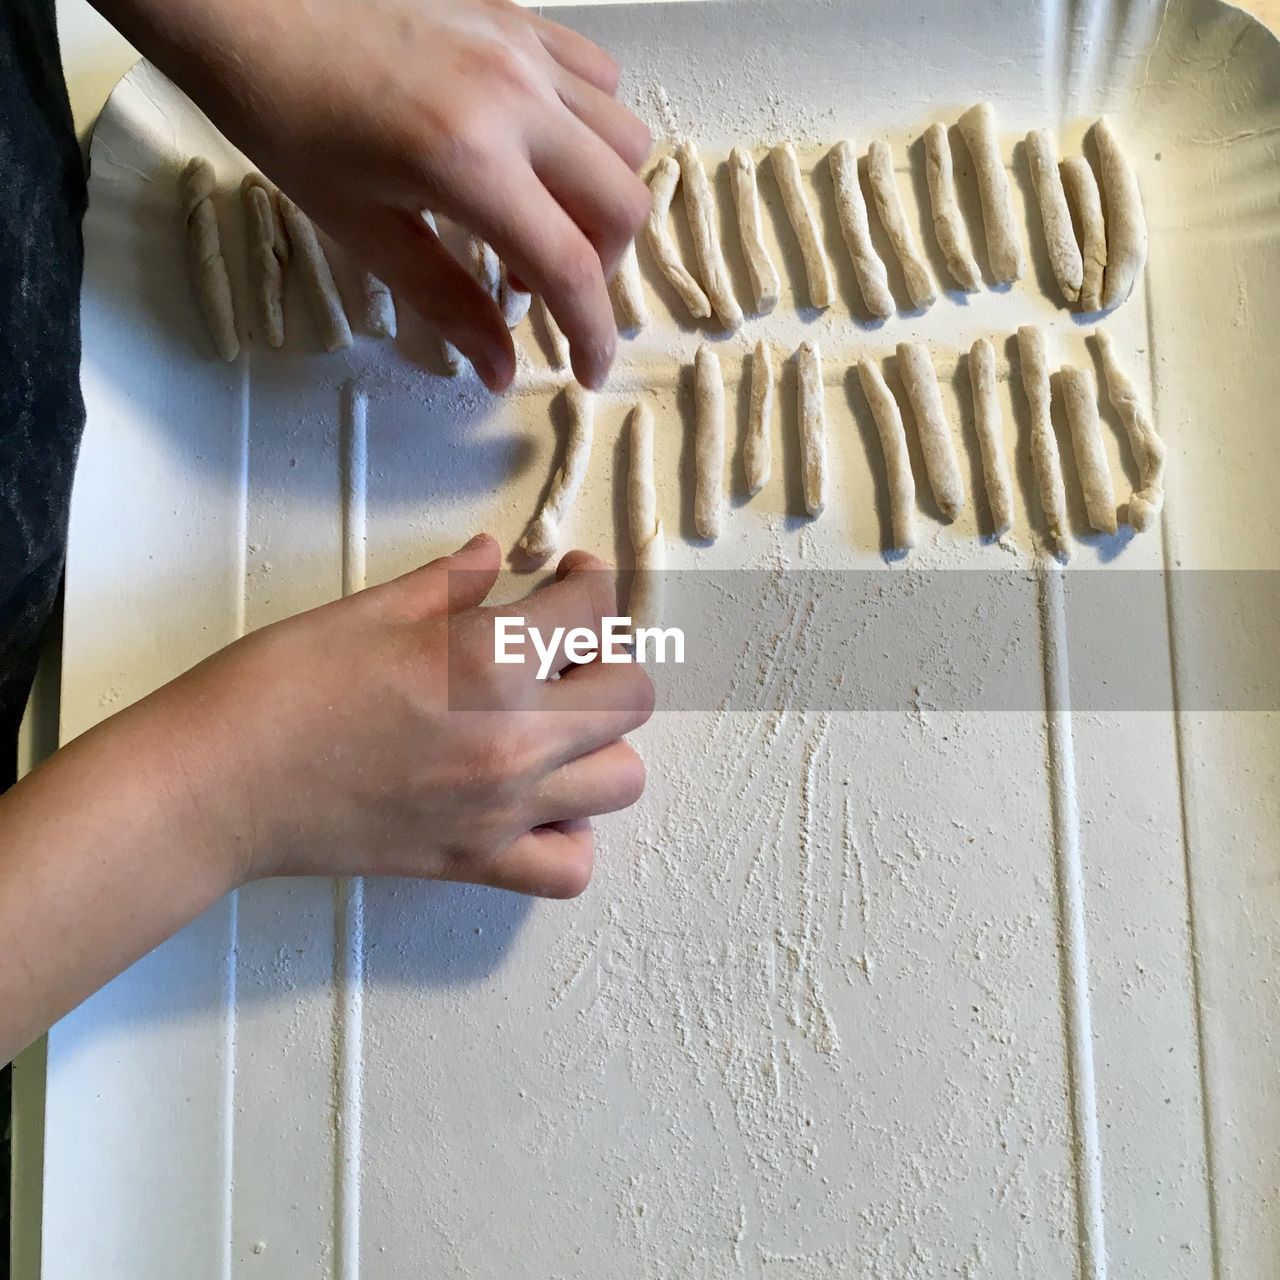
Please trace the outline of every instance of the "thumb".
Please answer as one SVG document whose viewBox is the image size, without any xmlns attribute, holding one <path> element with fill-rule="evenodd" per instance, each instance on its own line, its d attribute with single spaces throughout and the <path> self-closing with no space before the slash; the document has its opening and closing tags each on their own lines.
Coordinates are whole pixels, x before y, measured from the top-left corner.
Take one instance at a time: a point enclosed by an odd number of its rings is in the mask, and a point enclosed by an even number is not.
<svg viewBox="0 0 1280 1280">
<path fill-rule="evenodd" d="M 393 580 L 387 585 L 416 616 L 460 612 L 479 606 L 496 583 L 501 564 L 499 543 L 488 533 L 479 533 L 452 554 L 436 559 Z"/>
</svg>

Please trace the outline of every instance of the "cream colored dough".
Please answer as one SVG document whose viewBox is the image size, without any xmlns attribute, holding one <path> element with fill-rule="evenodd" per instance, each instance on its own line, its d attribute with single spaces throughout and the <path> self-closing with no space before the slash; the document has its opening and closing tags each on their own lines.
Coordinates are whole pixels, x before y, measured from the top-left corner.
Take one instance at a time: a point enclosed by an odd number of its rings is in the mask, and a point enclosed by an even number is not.
<svg viewBox="0 0 1280 1280">
<path fill-rule="evenodd" d="M 887 143 L 877 139 L 871 143 L 868 152 L 868 177 L 881 222 L 902 268 L 910 301 L 915 309 L 925 309 L 937 301 L 934 283 L 907 221 L 898 188 L 891 149 Z"/>
<path fill-rule="evenodd" d="M 1033 130 L 1026 136 L 1025 145 L 1032 181 L 1036 194 L 1051 268 L 1064 299 L 1069 303 L 1078 302 L 1084 279 L 1084 267 L 1081 249 L 1074 232 L 1054 142 L 1050 134 L 1043 130 Z"/>
<path fill-rule="evenodd" d="M 1083 156 L 1072 156 L 1061 164 L 1061 173 L 1070 208 L 1074 210 L 1075 229 L 1082 256 L 1082 281 L 1079 299 L 1080 309 L 1087 313 L 1098 312 L 1102 306 L 1102 291 L 1107 258 L 1106 230 L 1099 187 L 1092 168 Z"/>
<path fill-rule="evenodd" d="M 556 473 L 540 509 L 519 544 L 519 549 L 530 558 L 544 560 L 556 551 L 560 542 L 562 524 L 570 513 L 587 472 L 592 448 L 594 409 L 594 396 L 574 382 L 565 387 L 564 396 L 569 412 L 569 427 L 564 462 Z"/>
<path fill-rule="evenodd" d="M 1005 169 L 996 130 L 994 110 L 990 103 L 980 103 L 965 113 L 957 124 L 972 157 L 979 190 L 989 262 L 992 274 L 997 282 L 1010 283 L 1020 278 L 1024 270 L 1024 261 L 1008 176 Z"/>
<path fill-rule="evenodd" d="M 893 548 L 908 551 L 915 543 L 914 516 L 916 501 L 916 487 L 911 469 L 905 429 L 900 409 L 886 382 L 879 365 L 865 358 L 858 366 L 859 379 L 873 416 L 881 443 L 886 469 Z"/>
<path fill-rule="evenodd" d="M 1109 121 L 1105 118 L 1098 120 L 1093 131 L 1100 162 L 1100 183 L 1106 220 L 1107 263 L 1102 296 L 1102 306 L 1106 311 L 1118 306 L 1129 298 L 1144 269 L 1148 251 L 1148 229 L 1136 176 Z"/>
<path fill-rule="evenodd" d="M 310 218 L 282 191 L 277 198 L 291 247 L 294 265 L 315 320 L 325 349 L 331 352 L 351 346 L 352 340 L 351 330 L 328 261 Z"/>
<path fill-rule="evenodd" d="M 1048 368 L 1047 344 L 1044 332 L 1038 326 L 1028 325 L 1019 329 L 1017 335 L 1021 377 L 1031 416 L 1031 454 L 1042 508 L 1054 548 L 1063 561 L 1070 557 L 1070 545 L 1068 540 L 1065 489 L 1060 456 L 1051 418 L 1051 391 Z"/>
<path fill-rule="evenodd" d="M 216 188 L 214 172 L 208 161 L 194 156 L 182 174 L 180 195 L 191 275 L 198 302 L 209 333 L 220 357 L 232 363 L 239 355 L 240 345 L 237 333 L 233 299 L 213 199 Z"/>
<path fill-rule="evenodd" d="M 271 347 L 280 349 L 285 339 L 285 321 L 283 303 L 283 269 L 289 258 L 288 238 L 280 215 L 275 191 L 260 174 L 249 172 L 242 182 L 241 192 L 246 214 L 250 272 L 258 313 L 264 336 Z"/>
<path fill-rule="evenodd" d="M 706 172 L 693 142 L 684 142 L 677 153 L 687 216 L 703 283 L 716 315 L 727 329 L 735 330 L 741 326 L 744 316 L 734 295 L 720 240 L 716 207 Z"/>
<path fill-rule="evenodd" d="M 665 157 L 654 169 L 649 182 L 652 203 L 645 231 L 650 251 L 660 271 L 676 292 L 694 319 L 710 318 L 712 305 L 702 287 L 684 265 L 671 234 L 669 224 L 671 204 L 681 177 L 680 165 L 673 157 Z"/>
<path fill-rule="evenodd" d="M 930 197 L 935 236 L 942 251 L 949 273 L 957 285 L 966 292 L 977 292 L 981 286 L 980 270 L 968 242 L 955 184 L 953 158 L 946 126 L 936 122 L 928 128 L 923 136 L 927 181 Z"/>
<path fill-rule="evenodd" d="M 776 307 L 780 289 L 779 276 L 765 244 L 756 166 L 750 151 L 742 147 L 734 147 L 730 155 L 729 166 L 741 244 L 753 294 L 756 315 L 770 314 Z"/>
<path fill-rule="evenodd" d="M 813 517 L 820 515 L 825 508 L 827 497 L 827 434 L 825 396 L 820 349 L 816 343 L 807 340 L 801 344 L 797 353 L 798 410 L 804 499 L 807 513 Z"/>
<path fill-rule="evenodd" d="M 887 272 L 871 241 L 867 209 L 859 181 L 856 151 L 849 141 L 841 141 L 830 151 L 829 160 L 838 218 L 865 306 L 873 317 L 885 320 L 895 312 L 895 304 L 888 285 Z"/>
<path fill-rule="evenodd" d="M 927 475 L 936 505 L 946 520 L 954 520 L 964 505 L 964 491 L 952 432 L 946 420 L 935 368 L 927 347 L 920 343 L 899 343 L 897 350 L 898 368 L 915 421 Z"/>
<path fill-rule="evenodd" d="M 750 390 L 748 431 L 744 445 L 744 466 L 749 494 L 754 495 L 767 485 L 771 476 L 771 432 L 774 409 L 775 385 L 772 355 L 769 345 L 763 340 L 756 345 L 750 361 Z"/>
<path fill-rule="evenodd" d="M 661 624 L 663 609 L 663 571 L 665 567 L 665 546 L 663 525 L 657 514 L 657 499 L 654 478 L 653 416 L 647 404 L 640 402 L 633 409 L 630 416 L 628 446 L 629 460 L 627 485 L 628 519 L 633 552 L 634 570 L 628 608 L 633 628 L 657 626 Z"/>
<path fill-rule="evenodd" d="M 1012 527 L 1012 481 L 1003 438 L 1002 417 L 997 396 L 994 347 L 987 339 L 981 337 L 972 346 L 969 359 L 969 372 L 975 412 L 975 427 L 979 442 L 984 481 L 995 536 L 1000 537 Z"/>
<path fill-rule="evenodd" d="M 712 541 L 720 536 L 724 503 L 725 399 L 721 367 L 717 354 L 705 343 L 698 348 L 695 359 L 695 438 L 694 461 L 695 470 L 694 501 L 695 527 L 700 537 Z"/>
<path fill-rule="evenodd" d="M 804 264 L 810 305 L 824 310 L 831 305 L 834 293 L 830 264 L 822 244 L 818 223 L 808 196 L 793 145 L 788 141 L 773 147 L 770 156 L 774 176 L 780 190 L 788 220 L 796 236 Z"/>
<path fill-rule="evenodd" d="M 1100 427 L 1097 402 L 1097 390 L 1092 372 L 1066 365 L 1059 374 L 1065 412 L 1071 433 L 1077 471 L 1083 494 L 1089 525 L 1097 531 L 1113 535 L 1117 530 L 1115 494 Z"/>
<path fill-rule="evenodd" d="M 1158 518 L 1164 503 L 1164 480 L 1166 461 L 1166 449 L 1155 428 L 1150 415 L 1140 402 L 1136 388 L 1118 361 L 1111 336 L 1104 330 L 1098 329 L 1093 336 L 1100 353 L 1110 402 L 1124 423 L 1132 452 L 1138 465 L 1141 485 L 1130 497 L 1128 510 L 1129 522 L 1136 530 L 1144 531 L 1150 528 Z"/>
</svg>

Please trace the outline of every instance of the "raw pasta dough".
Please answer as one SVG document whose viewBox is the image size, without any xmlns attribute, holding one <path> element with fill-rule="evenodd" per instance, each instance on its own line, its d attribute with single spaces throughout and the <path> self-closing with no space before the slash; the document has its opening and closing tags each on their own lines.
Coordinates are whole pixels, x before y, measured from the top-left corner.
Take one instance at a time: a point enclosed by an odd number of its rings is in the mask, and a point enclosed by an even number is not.
<svg viewBox="0 0 1280 1280">
<path fill-rule="evenodd" d="M 897 184 L 892 153 L 887 143 L 878 140 L 871 142 L 868 154 L 868 174 L 873 195 L 882 224 L 902 267 L 908 294 L 913 307 L 924 310 L 935 302 L 936 296 L 932 279 L 907 222 Z"/>
<path fill-rule="evenodd" d="M 820 515 L 826 505 L 827 475 L 827 453 L 825 399 L 820 350 L 816 343 L 805 341 L 797 351 L 798 403 L 804 499 L 807 513 L 813 517 Z"/>
<path fill-rule="evenodd" d="M 856 154 L 850 141 L 840 141 L 829 155 L 838 218 L 864 303 L 873 317 L 883 319 L 893 315 L 895 306 L 888 284 L 887 272 L 871 241 L 867 211 L 859 180 Z"/>
<path fill-rule="evenodd" d="M 381 338 L 395 338 L 397 331 L 397 319 L 393 296 L 390 290 L 381 280 L 369 273 L 365 273 L 362 283 L 364 310 L 364 326 L 373 336 Z"/>
<path fill-rule="evenodd" d="M 570 364 L 570 349 L 568 341 L 544 300 L 540 296 L 539 301 L 542 323 L 549 347 L 549 360 L 552 368 L 559 370 L 567 369 Z"/>
<path fill-rule="evenodd" d="M 1131 495 L 1128 506 L 1129 523 L 1137 530 L 1144 531 L 1152 526 L 1162 510 L 1164 499 L 1165 446 L 1156 431 L 1150 416 L 1140 403 L 1133 383 L 1118 362 L 1111 336 L 1103 330 L 1097 330 L 1094 336 L 1101 358 L 1110 402 L 1124 424 L 1139 471 L 1142 486 Z"/>
<path fill-rule="evenodd" d="M 532 295 L 526 291 L 515 287 L 510 280 L 508 269 L 503 265 L 501 271 L 498 302 L 508 329 L 516 328 L 528 314 L 532 303 Z"/>
<path fill-rule="evenodd" d="M 812 306 L 824 309 L 831 305 L 834 291 L 829 262 L 821 242 L 817 222 L 805 188 L 794 148 L 789 141 L 776 145 L 771 152 L 771 163 L 789 221 L 797 238 L 804 262 L 809 298 Z"/>
<path fill-rule="evenodd" d="M 994 110 L 990 103 L 980 103 L 964 114 L 957 124 L 972 157 L 979 189 L 990 268 L 996 281 L 1009 284 L 1022 276 L 1024 268 L 1023 255 L 1015 219 L 1013 201 L 996 131 Z"/>
<path fill-rule="evenodd" d="M 1117 529 L 1115 493 L 1100 428 L 1094 379 L 1089 371 L 1065 365 L 1059 373 L 1065 411 L 1071 432 L 1078 476 L 1080 480 L 1089 524 L 1095 530 L 1113 535 Z"/>
<path fill-rule="evenodd" d="M 1065 300 L 1070 304 L 1078 301 L 1084 278 L 1084 266 L 1081 251 L 1073 229 L 1054 141 L 1045 130 L 1034 130 L 1027 134 L 1025 143 L 1031 176 L 1038 202 L 1052 271 Z"/>
<path fill-rule="evenodd" d="M 958 286 L 966 292 L 977 292 L 981 285 L 980 270 L 967 241 L 956 189 L 952 154 L 946 125 L 935 123 L 928 128 L 923 136 L 927 184 L 929 189 L 935 235 L 945 258 L 948 271 Z"/>
<path fill-rule="evenodd" d="M 611 297 L 621 319 L 623 329 L 636 333 L 648 326 L 649 318 L 634 242 L 628 246 L 610 283 Z"/>
<path fill-rule="evenodd" d="M 301 278 L 304 291 L 314 315 L 325 350 L 332 352 L 352 344 L 351 330 L 326 256 L 310 219 L 288 196 L 280 191 L 278 201 L 292 250 L 295 267 Z"/>
<path fill-rule="evenodd" d="M 1012 483 L 1003 440 L 1002 418 L 997 397 L 994 348 L 988 340 L 980 337 L 972 346 L 969 359 L 969 371 L 975 411 L 975 425 L 980 447 L 984 479 L 995 537 L 1000 537 L 1012 527 Z"/>
<path fill-rule="evenodd" d="M 439 335 L 442 356 L 448 375 L 452 377 L 459 375 L 469 363 L 466 358 L 454 344 L 442 335 Z M 422 219 L 432 234 L 438 238 L 438 228 L 436 220 L 432 212 L 425 210 L 421 214 Z"/>
<path fill-rule="evenodd" d="M 964 505 L 964 490 L 952 433 L 946 420 L 934 365 L 927 348 L 922 343 L 900 343 L 897 348 L 898 365 L 907 397 L 912 409 L 927 475 L 936 505 L 946 520 L 954 520 Z"/>
<path fill-rule="evenodd" d="M 657 514 L 653 453 L 653 417 L 646 403 L 640 401 L 632 410 L 629 429 L 628 506 L 629 527 L 634 559 L 634 571 L 628 608 L 633 629 L 660 625 L 662 617 L 663 587 L 662 576 L 665 563 L 665 549 L 663 525 Z"/>
<path fill-rule="evenodd" d="M 706 293 L 720 321 L 729 329 L 738 329 L 743 321 L 743 313 L 735 298 L 720 242 L 715 204 L 705 169 L 693 142 L 685 142 L 677 150 L 686 211 Z"/>
<path fill-rule="evenodd" d="M 1082 283 L 1079 298 L 1081 311 L 1096 312 L 1102 308 L 1102 290 L 1107 258 L 1106 232 L 1099 188 L 1091 166 L 1083 156 L 1073 156 L 1062 163 L 1061 172 L 1070 205 L 1074 207 L 1076 227 L 1082 254 Z"/>
<path fill-rule="evenodd" d="M 730 154 L 729 165 L 741 243 L 752 289 L 756 315 L 770 314 L 777 305 L 780 287 L 779 276 L 765 245 L 756 169 L 752 154 L 743 147 L 734 147 Z"/>
<path fill-rule="evenodd" d="M 280 348 L 284 343 L 283 269 L 289 258 L 289 245 L 274 190 L 260 174 L 250 172 L 243 179 L 241 191 L 248 222 L 248 242 L 251 271 L 263 333 L 270 347 Z"/>
<path fill-rule="evenodd" d="M 695 526 L 700 538 L 716 540 L 720 535 L 723 506 L 723 480 L 725 449 L 725 399 L 720 362 L 715 352 L 705 343 L 698 348 L 695 359 L 694 393 L 695 397 L 695 493 L 694 504 Z"/>
<path fill-rule="evenodd" d="M 888 386 L 878 365 L 865 358 L 858 366 L 860 383 L 873 415 L 881 443 L 886 467 L 893 548 L 906 551 L 914 545 L 914 511 L 916 503 L 916 488 L 911 468 L 904 425 L 899 407 Z"/>
<path fill-rule="evenodd" d="M 239 355 L 240 346 L 236 328 L 233 300 L 213 200 L 216 184 L 213 169 L 207 160 L 194 156 L 185 168 L 181 183 L 181 201 L 192 280 L 206 325 L 220 357 L 232 363 Z"/>
<path fill-rule="evenodd" d="M 1042 506 L 1051 539 L 1058 555 L 1064 560 L 1069 558 L 1070 546 L 1068 541 L 1065 490 L 1059 451 L 1051 420 L 1051 392 L 1048 369 L 1047 347 L 1044 332 L 1036 326 L 1028 325 L 1018 329 L 1017 339 L 1022 380 L 1031 415 L 1031 453 Z"/>
<path fill-rule="evenodd" d="M 650 250 L 660 270 L 684 303 L 693 318 L 703 319 L 711 316 L 711 303 L 700 285 L 683 264 L 669 228 L 670 207 L 682 172 L 675 158 L 665 157 L 655 168 L 650 180 L 652 204 L 647 223 L 647 237 Z"/>
<path fill-rule="evenodd" d="M 1104 118 L 1098 121 L 1093 130 L 1100 162 L 1100 181 L 1106 217 L 1107 263 L 1102 296 L 1103 309 L 1110 310 L 1128 299 L 1145 266 L 1148 249 L 1148 231 L 1137 179 L 1108 120 Z"/>
<path fill-rule="evenodd" d="M 592 394 L 574 382 L 565 387 L 564 396 L 569 412 L 569 428 L 564 462 L 555 475 L 540 509 L 518 546 L 525 555 L 538 560 L 544 560 L 555 552 L 560 542 L 561 525 L 571 510 L 587 471 L 592 447 L 594 402 Z"/>
<path fill-rule="evenodd" d="M 748 431 L 744 446 L 744 467 L 749 495 L 754 495 L 766 486 L 771 476 L 771 430 L 774 400 L 774 375 L 771 349 L 763 339 L 756 346 L 750 360 L 750 390 Z"/>
</svg>

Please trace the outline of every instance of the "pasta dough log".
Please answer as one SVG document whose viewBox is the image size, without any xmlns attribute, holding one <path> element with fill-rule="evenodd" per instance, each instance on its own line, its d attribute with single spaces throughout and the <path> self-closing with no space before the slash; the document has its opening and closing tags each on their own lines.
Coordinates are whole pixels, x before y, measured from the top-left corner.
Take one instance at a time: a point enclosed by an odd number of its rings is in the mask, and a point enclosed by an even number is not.
<svg viewBox="0 0 1280 1280">
<path fill-rule="evenodd" d="M 373 335 L 380 338 L 395 338 L 397 331 L 397 319 L 394 300 L 390 290 L 380 279 L 366 272 L 362 282 L 364 309 L 364 327 Z"/>
<path fill-rule="evenodd" d="M 469 363 L 466 358 L 455 345 L 442 335 L 439 335 L 442 356 L 447 373 L 451 378 L 460 375 Z M 424 209 L 421 213 L 421 218 L 432 234 L 438 237 L 438 227 L 434 214 Z"/>
<path fill-rule="evenodd" d="M 624 329 L 631 332 L 643 330 L 649 324 L 649 313 L 645 299 L 636 251 L 632 241 L 628 246 L 610 283 L 610 292 L 613 303 L 619 314 Z"/>
<path fill-rule="evenodd" d="M 898 366 L 915 421 L 926 471 L 935 502 L 945 519 L 954 520 L 964 505 L 964 491 L 954 441 L 945 416 L 934 364 L 927 348 L 922 343 L 900 343 L 897 347 Z"/>
<path fill-rule="evenodd" d="M 1018 329 L 1017 340 L 1023 386 L 1030 410 L 1031 424 L 1031 453 L 1042 507 L 1050 535 L 1058 555 L 1065 561 L 1070 556 L 1070 545 L 1068 540 L 1065 490 L 1059 450 L 1051 419 L 1051 397 L 1046 340 L 1043 330 L 1032 324 Z"/>
<path fill-rule="evenodd" d="M 467 247 L 469 264 L 473 277 L 495 302 L 499 301 L 501 292 L 502 270 L 500 261 L 496 253 L 488 243 L 479 237 L 473 235 L 468 238 Z"/>
<path fill-rule="evenodd" d="M 743 321 L 743 313 L 734 295 L 719 237 L 716 208 L 706 171 L 693 142 L 684 142 L 677 151 L 686 210 L 704 287 L 717 316 L 727 329 L 738 329 Z"/>
<path fill-rule="evenodd" d="M 973 159 L 980 197 L 989 262 L 993 276 L 999 283 L 1010 283 L 1020 278 L 1024 270 L 1023 252 L 1017 228 L 1011 191 L 996 131 L 994 110 L 990 103 L 980 103 L 961 116 L 958 126 Z"/>
<path fill-rule="evenodd" d="M 1081 483 L 1089 525 L 1097 531 L 1113 535 L 1117 530 L 1116 504 L 1114 488 L 1100 428 L 1096 387 L 1092 372 L 1065 365 L 1059 373 L 1066 416 L 1070 427 L 1077 471 Z"/>
<path fill-rule="evenodd" d="M 259 315 L 265 338 L 270 346 L 278 349 L 283 345 L 285 334 L 283 302 L 283 268 L 289 257 L 288 240 L 280 217 L 274 192 L 261 175 L 251 172 L 243 180 L 241 190 L 248 223 L 248 244 L 251 272 Z"/>
<path fill-rule="evenodd" d="M 549 346 L 549 362 L 552 368 L 560 370 L 570 368 L 570 348 L 567 340 L 543 298 L 539 297 L 539 303 L 542 322 Z"/>
<path fill-rule="evenodd" d="M 756 315 L 770 314 L 777 306 L 781 281 L 763 239 L 763 225 L 755 162 L 750 152 L 741 146 L 731 150 L 729 165 L 742 249 L 751 284 Z"/>
<path fill-rule="evenodd" d="M 935 122 L 923 134 L 927 183 L 930 197 L 935 235 L 944 256 L 948 270 L 957 285 L 966 292 L 977 292 L 981 286 L 981 276 L 978 264 L 968 244 L 956 188 L 952 154 L 946 126 Z"/>
<path fill-rule="evenodd" d="M 774 375 L 771 349 L 764 340 L 757 343 L 751 358 L 751 375 L 748 431 L 744 446 L 744 467 L 749 495 L 754 495 L 766 486 L 771 476 L 771 428 L 774 404 Z"/>
<path fill-rule="evenodd" d="M 1073 229 L 1054 141 L 1045 130 L 1032 130 L 1026 137 L 1025 144 L 1032 181 L 1038 204 L 1052 271 L 1065 300 L 1070 304 L 1078 301 L 1084 278 L 1084 266 L 1081 251 Z"/>
<path fill-rule="evenodd" d="M 352 333 L 328 261 L 310 218 L 284 193 L 280 191 L 278 198 L 280 209 L 304 291 L 316 321 L 325 350 L 332 352 L 352 345 Z"/>
<path fill-rule="evenodd" d="M 937 300 L 932 278 L 916 244 L 915 236 L 908 225 L 897 184 L 892 153 L 887 143 L 877 139 L 871 143 L 868 152 L 868 174 L 873 195 L 882 224 L 903 270 L 908 294 L 913 307 L 924 310 Z"/>
<path fill-rule="evenodd" d="M 815 342 L 807 341 L 801 344 L 797 353 L 799 423 L 804 497 L 807 512 L 812 518 L 820 515 L 825 508 L 827 492 L 827 455 L 825 394 L 822 373 L 820 349 Z"/>
<path fill-rule="evenodd" d="M 564 396 L 569 412 L 569 428 L 564 461 L 554 477 L 540 509 L 519 544 L 519 548 L 526 556 L 543 561 L 555 552 L 560 543 L 561 525 L 569 514 L 587 472 L 592 447 L 594 403 L 593 395 L 574 382 L 565 387 Z"/>
<path fill-rule="evenodd" d="M 695 466 L 694 505 L 695 527 L 700 537 L 712 541 L 720 536 L 724 500 L 725 414 L 725 398 L 720 362 L 715 352 L 705 343 L 698 348 L 695 359 L 695 439 L 694 462 Z"/>
<path fill-rule="evenodd" d="M 1132 451 L 1139 469 L 1141 487 L 1131 495 L 1129 502 L 1129 522 L 1137 531 L 1144 531 L 1151 527 L 1161 512 L 1164 501 L 1165 446 L 1156 431 L 1150 416 L 1140 403 L 1134 385 L 1118 361 L 1112 339 L 1106 331 L 1099 329 L 1093 335 L 1101 357 L 1110 402 L 1124 423 Z"/>
<path fill-rule="evenodd" d="M 997 397 L 994 348 L 988 340 L 980 337 L 972 346 L 969 359 L 969 371 L 975 411 L 975 425 L 979 443 L 984 479 L 995 537 L 1000 537 L 1012 528 L 1012 480 L 1003 440 L 1002 418 Z"/>
<path fill-rule="evenodd" d="M 781 193 L 788 220 L 796 236 L 804 263 L 810 305 L 823 309 L 831 305 L 834 293 L 830 265 L 822 245 L 817 221 L 807 194 L 793 145 L 789 141 L 778 144 L 771 150 L 770 157 L 774 175 Z"/>
<path fill-rule="evenodd" d="M 883 319 L 894 314 L 895 306 L 888 284 L 887 272 L 871 241 L 867 210 L 859 181 L 856 152 L 848 141 L 840 141 L 832 150 L 829 157 L 837 211 L 843 237 L 850 256 L 864 304 L 873 317 Z"/>
<path fill-rule="evenodd" d="M 657 514 L 657 501 L 654 480 L 653 437 L 654 431 L 652 414 L 647 404 L 640 402 L 632 410 L 629 429 L 628 518 L 634 561 L 634 570 L 628 607 L 632 628 L 660 626 L 663 612 L 663 572 L 665 565 L 665 549 L 663 525 Z"/>
<path fill-rule="evenodd" d="M 240 345 L 236 329 L 233 299 L 213 200 L 216 184 L 213 169 L 207 160 L 194 156 L 184 170 L 180 186 L 180 197 L 192 280 L 203 317 L 218 354 L 224 361 L 233 362 L 239 356 Z"/>
<path fill-rule="evenodd" d="M 508 329 L 516 328 L 528 315 L 532 302 L 532 295 L 526 291 L 516 288 L 511 282 L 507 268 L 504 264 L 501 269 L 498 302 Z"/>
<path fill-rule="evenodd" d="M 680 166 L 673 157 L 665 157 L 655 168 L 649 182 L 652 201 L 646 231 L 650 252 L 663 275 L 680 297 L 694 319 L 708 318 L 711 314 L 711 303 L 701 286 L 683 264 L 669 228 L 670 207 L 681 176 Z"/>
<path fill-rule="evenodd" d="M 1107 262 L 1102 295 L 1102 308 L 1108 311 L 1128 300 L 1145 266 L 1148 249 L 1148 229 L 1136 176 L 1108 120 L 1102 117 L 1096 124 L 1093 131 L 1100 162 L 1100 181 L 1106 217 Z"/>
<path fill-rule="evenodd" d="M 893 545 L 895 549 L 908 550 L 915 545 L 914 512 L 916 502 L 916 489 L 911 467 L 904 425 L 899 407 L 888 386 L 878 365 L 865 359 L 858 365 L 859 379 L 877 427 L 886 466 Z"/>
<path fill-rule="evenodd" d="M 1062 163 L 1061 172 L 1070 207 L 1074 207 L 1076 228 L 1082 255 L 1082 283 L 1079 298 L 1081 311 L 1096 312 L 1102 308 L 1102 291 L 1107 258 L 1106 230 L 1099 188 L 1091 166 L 1082 156 L 1073 156 Z"/>
</svg>

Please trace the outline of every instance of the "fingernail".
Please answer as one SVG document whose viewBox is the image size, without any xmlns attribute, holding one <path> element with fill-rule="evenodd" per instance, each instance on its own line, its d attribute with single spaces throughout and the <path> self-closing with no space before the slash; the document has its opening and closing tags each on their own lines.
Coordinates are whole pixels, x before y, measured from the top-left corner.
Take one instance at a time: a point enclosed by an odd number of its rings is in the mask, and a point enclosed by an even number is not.
<svg viewBox="0 0 1280 1280">
<path fill-rule="evenodd" d="M 484 543 L 488 540 L 489 534 L 482 532 L 475 535 L 464 544 L 459 549 L 455 554 L 461 554 L 476 548 Z"/>
</svg>

